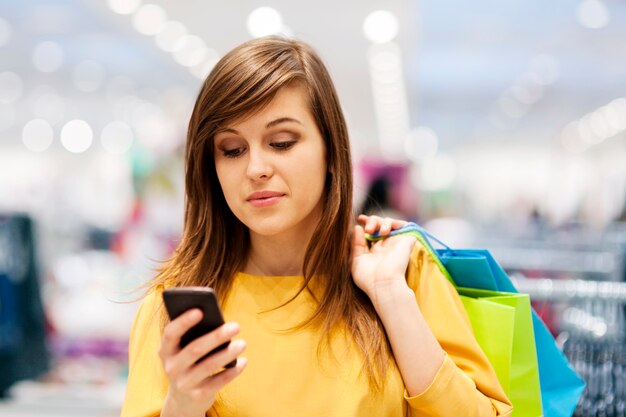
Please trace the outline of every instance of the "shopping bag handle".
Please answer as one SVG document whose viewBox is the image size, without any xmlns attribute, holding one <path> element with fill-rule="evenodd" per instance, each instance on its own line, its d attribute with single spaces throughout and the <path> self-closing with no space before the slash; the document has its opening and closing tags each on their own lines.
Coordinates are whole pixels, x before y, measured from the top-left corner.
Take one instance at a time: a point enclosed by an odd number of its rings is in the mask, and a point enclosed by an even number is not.
<svg viewBox="0 0 626 417">
<path fill-rule="evenodd" d="M 389 237 L 400 235 L 410 235 L 415 237 L 425 248 L 446 278 L 454 285 L 456 286 L 450 274 L 445 267 L 435 249 L 429 239 L 431 239 L 441 245 L 446 252 L 453 252 L 451 248 L 447 245 L 424 229 L 424 228 L 413 222 L 407 222 L 400 228 L 393 230 L 388 234 L 383 236 L 378 232 L 370 234 L 366 234 L 365 238 L 369 241 L 373 242 L 382 240 Z"/>
</svg>

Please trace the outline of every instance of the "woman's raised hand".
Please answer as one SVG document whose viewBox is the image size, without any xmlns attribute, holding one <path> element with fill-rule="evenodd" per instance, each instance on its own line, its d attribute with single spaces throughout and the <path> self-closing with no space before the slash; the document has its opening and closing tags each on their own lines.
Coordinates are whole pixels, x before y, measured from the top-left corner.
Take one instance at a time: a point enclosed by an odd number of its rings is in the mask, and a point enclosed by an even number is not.
<svg viewBox="0 0 626 417">
<path fill-rule="evenodd" d="M 161 416 L 202 417 L 213 404 L 217 392 L 241 373 L 246 364 L 246 359 L 236 357 L 245 350 L 245 342 L 241 340 L 234 340 L 229 343 L 228 347 L 212 354 L 198 362 L 203 357 L 217 347 L 230 340 L 240 331 L 237 323 L 230 322 L 223 325 L 211 332 L 198 338 L 183 348 L 179 347 L 181 337 L 192 327 L 199 322 L 202 316 L 202 312 L 196 308 L 186 312 L 168 324 L 164 329 L 159 354 L 167 377 L 169 381 L 169 389 L 162 408 Z M 232 368 L 223 368 L 229 363 L 237 358 L 237 364 Z"/>
<path fill-rule="evenodd" d="M 416 237 L 405 235 L 400 235 L 386 238 L 369 245 L 364 234 L 378 232 L 384 237 L 392 231 L 401 227 L 407 222 L 400 220 L 373 216 L 359 215 L 358 220 L 359 224 L 355 226 L 352 244 L 352 274 L 356 285 L 366 293 L 376 306 L 377 294 L 382 290 L 388 290 L 395 286 L 406 286 L 405 274 L 412 249 L 416 241 Z"/>
</svg>

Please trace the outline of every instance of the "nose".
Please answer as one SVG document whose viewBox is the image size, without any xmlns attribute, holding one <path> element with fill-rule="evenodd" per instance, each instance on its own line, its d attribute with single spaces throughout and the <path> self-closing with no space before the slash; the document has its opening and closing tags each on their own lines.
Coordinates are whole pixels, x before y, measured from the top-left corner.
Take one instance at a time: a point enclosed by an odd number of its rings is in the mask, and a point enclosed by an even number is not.
<svg viewBox="0 0 626 417">
<path fill-rule="evenodd" d="M 250 148 L 248 154 L 247 177 L 254 181 L 269 179 L 273 175 L 273 170 L 270 156 L 268 155 L 260 149 Z"/>
</svg>

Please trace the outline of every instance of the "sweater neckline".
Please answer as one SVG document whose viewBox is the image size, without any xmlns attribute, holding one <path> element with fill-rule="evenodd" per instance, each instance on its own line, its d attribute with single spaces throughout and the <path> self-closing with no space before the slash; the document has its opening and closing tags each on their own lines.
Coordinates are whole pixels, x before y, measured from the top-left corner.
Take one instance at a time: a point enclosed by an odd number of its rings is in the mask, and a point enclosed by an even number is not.
<svg viewBox="0 0 626 417">
<path fill-rule="evenodd" d="M 243 272 L 239 271 L 241 272 L 237 272 L 236 277 L 244 278 L 249 279 L 302 279 L 305 277 L 301 275 L 281 275 L 275 276 L 263 275 L 259 275 L 251 274 Z"/>
</svg>

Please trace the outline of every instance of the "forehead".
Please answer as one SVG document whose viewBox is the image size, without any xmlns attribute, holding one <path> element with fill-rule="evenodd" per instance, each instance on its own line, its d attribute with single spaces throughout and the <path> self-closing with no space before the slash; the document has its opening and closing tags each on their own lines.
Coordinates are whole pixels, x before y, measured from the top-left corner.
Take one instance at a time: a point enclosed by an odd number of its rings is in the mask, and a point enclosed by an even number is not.
<svg viewBox="0 0 626 417">
<path fill-rule="evenodd" d="M 313 118 L 308 91 L 305 85 L 299 83 L 282 87 L 277 92 L 267 103 L 244 114 L 231 120 L 227 121 L 221 125 L 218 131 L 226 128 L 234 128 L 237 126 L 246 125 L 252 122 L 266 123 L 278 118 L 287 117 L 295 118 L 303 122 L 312 122 Z"/>
</svg>

